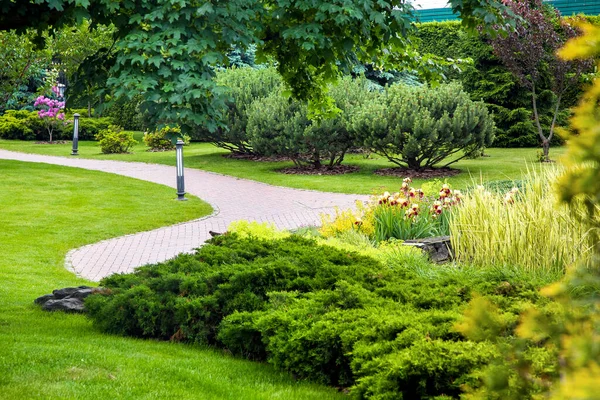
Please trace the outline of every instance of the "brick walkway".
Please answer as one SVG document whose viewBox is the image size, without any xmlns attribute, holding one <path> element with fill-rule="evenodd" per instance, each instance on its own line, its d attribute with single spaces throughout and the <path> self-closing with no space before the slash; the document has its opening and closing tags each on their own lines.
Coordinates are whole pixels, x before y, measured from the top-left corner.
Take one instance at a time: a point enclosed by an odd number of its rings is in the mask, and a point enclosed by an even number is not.
<svg viewBox="0 0 600 400">
<path fill-rule="evenodd" d="M 186 191 L 210 203 L 215 212 L 210 216 L 197 220 L 107 240 L 72 250 L 66 255 L 65 266 L 81 277 L 95 281 L 113 273 L 128 272 L 141 265 L 160 262 L 185 252 L 191 252 L 209 238 L 209 231 L 224 232 L 230 222 L 242 219 L 263 222 L 269 222 L 281 229 L 287 229 L 320 224 L 320 213 L 332 213 L 335 206 L 342 208 L 353 207 L 356 200 L 366 200 L 367 196 L 330 193 L 285 188 L 193 169 L 185 169 Z M 60 165 L 107 172 L 165 185 L 175 188 L 175 167 L 153 164 L 34 155 L 0 150 L 0 159 L 4 159 Z"/>
</svg>

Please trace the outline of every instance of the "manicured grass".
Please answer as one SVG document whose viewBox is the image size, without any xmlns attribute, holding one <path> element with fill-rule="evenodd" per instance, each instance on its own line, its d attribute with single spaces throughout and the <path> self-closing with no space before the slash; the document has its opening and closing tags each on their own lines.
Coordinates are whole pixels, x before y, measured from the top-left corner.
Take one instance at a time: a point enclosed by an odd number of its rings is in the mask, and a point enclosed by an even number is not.
<svg viewBox="0 0 600 400">
<path fill-rule="evenodd" d="M 311 175 L 287 175 L 276 172 L 281 168 L 292 165 L 292 162 L 258 162 L 243 160 L 235 160 L 223 157 L 228 152 L 206 143 L 193 143 L 184 150 L 186 166 L 281 186 L 334 192 L 370 194 L 384 190 L 397 191 L 403 179 L 374 175 L 374 170 L 393 166 L 387 159 L 373 154 L 368 160 L 362 155 L 351 154 L 346 157 L 345 164 L 360 166 L 360 172 L 337 176 Z M 540 150 L 535 148 L 521 149 L 505 149 L 493 148 L 485 151 L 490 156 L 472 160 L 464 159 L 452 166 L 463 172 L 446 180 L 456 188 L 464 188 L 472 185 L 473 181 L 518 180 L 531 164 L 540 165 L 536 160 L 536 153 Z M 103 155 L 96 142 L 80 142 L 80 151 L 81 157 L 89 158 L 134 161 L 172 165 L 176 164 L 174 152 L 147 152 L 144 144 L 140 143 L 134 147 L 132 154 Z M 32 142 L 0 140 L 0 148 L 30 153 L 66 156 L 70 153 L 71 144 L 57 145 L 36 144 Z M 552 148 L 551 157 L 558 159 L 564 152 L 564 148 Z M 416 179 L 414 185 L 419 186 L 424 181 Z"/>
<path fill-rule="evenodd" d="M 236 359 L 212 350 L 189 345 L 140 340 L 100 334 L 85 316 L 43 312 L 32 303 L 35 298 L 56 288 L 90 283 L 76 277 L 64 268 L 64 256 L 69 249 L 107 238 L 201 217 L 211 212 L 209 205 L 191 196 L 189 202 L 177 202 L 171 188 L 109 174 L 43 164 L 34 164 L 0 160 L 0 221 L 2 226 L 0 239 L 0 398 L 5 399 L 261 399 L 331 399 L 341 397 L 334 389 L 298 382 L 266 365 Z"/>
</svg>

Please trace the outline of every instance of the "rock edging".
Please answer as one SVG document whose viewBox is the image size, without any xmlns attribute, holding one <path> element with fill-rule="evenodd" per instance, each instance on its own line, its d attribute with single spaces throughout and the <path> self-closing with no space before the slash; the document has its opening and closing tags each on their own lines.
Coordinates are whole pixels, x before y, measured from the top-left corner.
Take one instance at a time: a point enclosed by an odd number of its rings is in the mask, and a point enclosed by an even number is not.
<svg viewBox="0 0 600 400">
<path fill-rule="evenodd" d="M 34 300 L 34 304 L 41 305 L 43 311 L 59 311 L 75 313 L 84 313 L 85 309 L 84 302 L 85 298 L 92 294 L 104 292 L 104 288 L 85 286 L 81 286 L 77 287 L 70 287 L 54 290 L 51 294 L 47 294 L 39 297 Z"/>
</svg>

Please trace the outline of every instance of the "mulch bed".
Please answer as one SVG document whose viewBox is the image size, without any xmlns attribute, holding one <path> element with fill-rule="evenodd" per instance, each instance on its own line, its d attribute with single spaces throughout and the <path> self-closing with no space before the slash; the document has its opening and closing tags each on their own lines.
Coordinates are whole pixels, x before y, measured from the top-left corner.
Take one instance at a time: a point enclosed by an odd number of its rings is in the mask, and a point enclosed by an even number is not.
<svg viewBox="0 0 600 400">
<path fill-rule="evenodd" d="M 356 166 L 340 165 L 329 168 L 324 167 L 317 169 L 311 166 L 299 166 L 289 167 L 277 170 L 277 172 L 286 174 L 307 175 L 338 175 L 351 173 L 356 172 L 360 169 Z"/>
<path fill-rule="evenodd" d="M 239 153 L 229 153 L 222 156 L 229 159 L 244 160 L 252 161 L 267 162 L 273 162 L 290 161 L 290 157 L 278 156 L 261 156 L 249 154 Z"/>
<path fill-rule="evenodd" d="M 375 174 L 382 176 L 389 176 L 401 178 L 405 178 L 407 177 L 419 179 L 442 178 L 454 176 L 460 173 L 461 171 L 457 169 L 449 168 L 431 168 L 425 169 L 418 171 L 412 169 L 399 167 L 394 167 L 390 168 L 386 168 L 380 169 L 375 171 Z"/>
<path fill-rule="evenodd" d="M 51 145 L 58 144 L 64 144 L 71 143 L 71 141 L 59 140 L 54 141 L 50 142 L 46 141 L 36 141 L 35 144 L 47 144 Z"/>
</svg>

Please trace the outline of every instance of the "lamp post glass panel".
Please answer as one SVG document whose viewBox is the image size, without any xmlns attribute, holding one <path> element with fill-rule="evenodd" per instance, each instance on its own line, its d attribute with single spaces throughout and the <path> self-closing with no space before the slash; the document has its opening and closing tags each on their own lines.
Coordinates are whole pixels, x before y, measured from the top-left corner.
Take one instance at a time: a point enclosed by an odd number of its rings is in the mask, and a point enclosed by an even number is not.
<svg viewBox="0 0 600 400">
<path fill-rule="evenodd" d="M 65 93 L 66 85 L 62 83 L 58 83 L 57 85 L 58 91 L 58 95 L 59 97 L 64 99 L 65 95 Z"/>
<path fill-rule="evenodd" d="M 183 201 L 188 200 L 184 197 L 185 195 L 184 180 L 183 152 L 183 148 L 184 142 L 179 138 L 176 143 L 176 159 L 177 181 L 177 192 L 178 200 Z"/>
<path fill-rule="evenodd" d="M 73 146 L 71 155 L 73 156 L 77 156 L 78 154 L 78 138 L 79 122 L 79 118 L 81 116 L 77 113 L 75 113 L 73 122 L 74 126 L 73 137 Z"/>
</svg>

